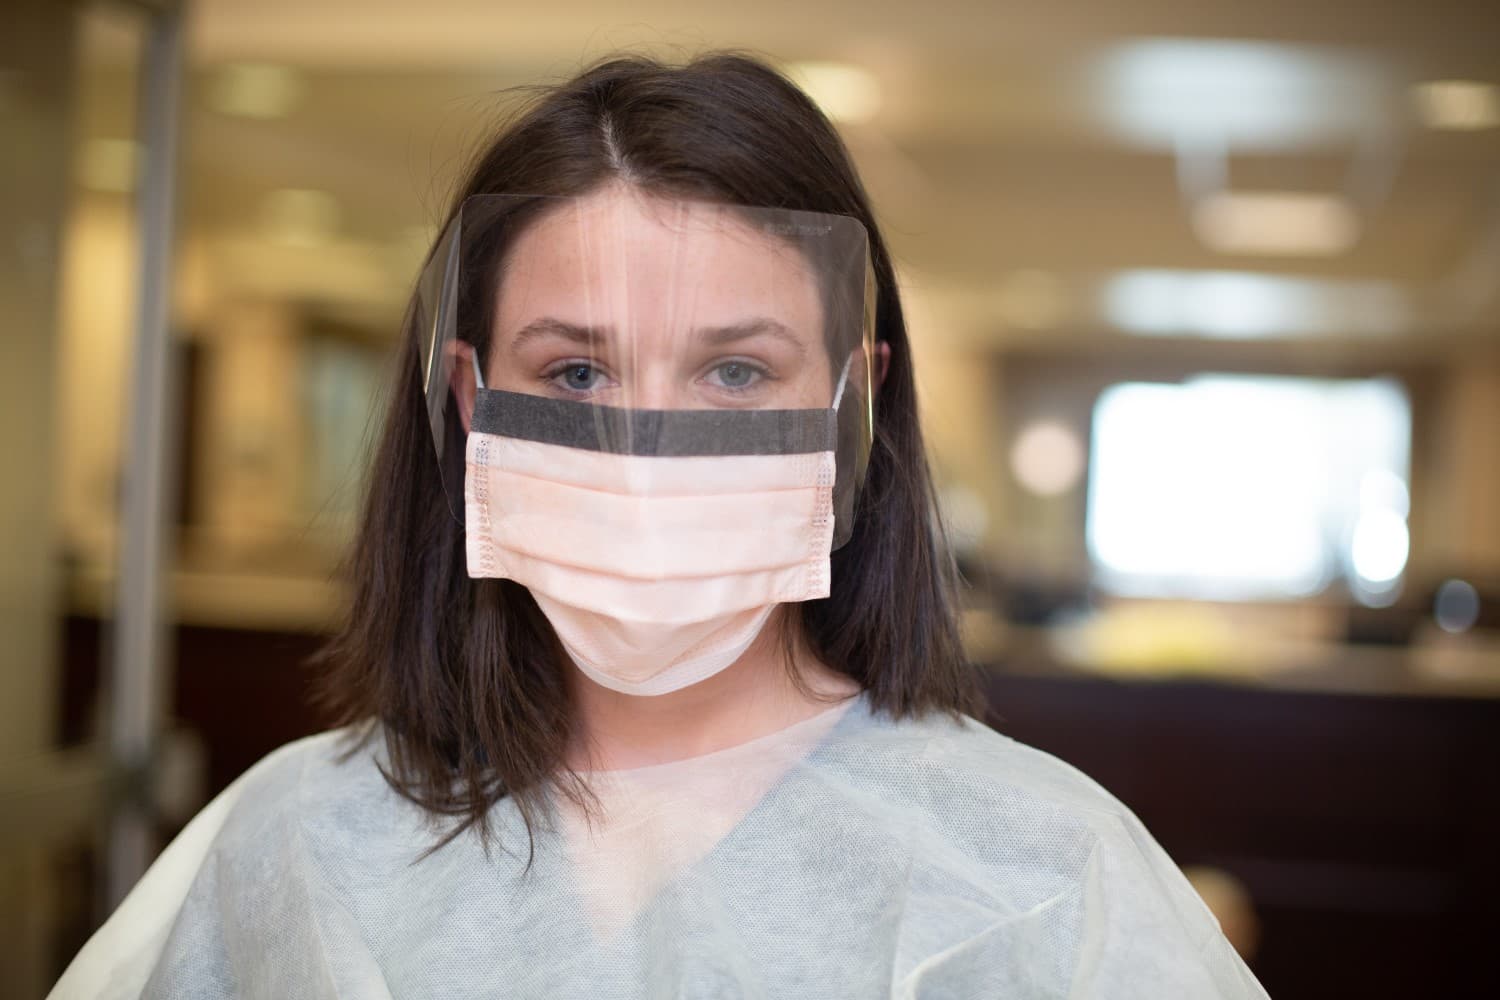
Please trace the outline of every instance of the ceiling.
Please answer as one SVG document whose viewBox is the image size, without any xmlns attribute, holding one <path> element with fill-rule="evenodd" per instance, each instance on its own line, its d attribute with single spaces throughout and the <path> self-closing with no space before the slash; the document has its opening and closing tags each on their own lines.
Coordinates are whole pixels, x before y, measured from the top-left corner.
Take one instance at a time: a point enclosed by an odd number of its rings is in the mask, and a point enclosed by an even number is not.
<svg viewBox="0 0 1500 1000">
<path fill-rule="evenodd" d="M 932 334 L 975 345 L 1090 343 L 1122 331 L 1394 343 L 1425 350 L 1435 344 L 1500 342 L 1500 126 L 1461 132 L 1428 128 L 1418 116 L 1410 88 L 1424 80 L 1500 80 L 1500 2 L 1215 2 L 1128 0 L 1110 4 L 994 2 L 865 3 L 764 0 L 756 5 L 576 2 L 536 6 L 468 0 L 199 0 L 190 20 L 185 227 L 194 241 L 211 246 L 232 291 L 289 296 L 378 318 L 397 308 L 456 168 L 493 125 L 508 86 L 562 80 L 598 55 L 625 48 L 680 58 L 718 46 L 750 49 L 776 61 L 831 60 L 861 68 L 878 82 L 881 106 L 871 120 L 843 125 L 907 283 L 943 329 Z M 1194 224 L 1193 208 L 1214 191 L 1274 191 L 1339 196 L 1352 213 L 1355 235 L 1347 249 L 1323 255 L 1260 255 L 1212 250 Z M 85 137 L 124 138 L 129 129 L 128 40 L 104 31 L 87 48 Z M 212 109 L 225 69 L 245 62 L 290 67 L 296 92 L 283 117 L 256 121 Z M 280 245 L 264 233 L 266 198 L 281 189 L 323 191 L 331 222 L 317 245 Z M 1133 297 L 1167 316 L 1122 323 L 1113 310 Z M 1243 309 L 1265 320 L 1215 328 L 1211 316 Z M 1280 295 L 1292 303 L 1279 312 L 1255 297 Z M 1319 318 L 1297 320 L 1296 302 Z M 1184 315 L 1181 296 L 1202 300 Z"/>
</svg>

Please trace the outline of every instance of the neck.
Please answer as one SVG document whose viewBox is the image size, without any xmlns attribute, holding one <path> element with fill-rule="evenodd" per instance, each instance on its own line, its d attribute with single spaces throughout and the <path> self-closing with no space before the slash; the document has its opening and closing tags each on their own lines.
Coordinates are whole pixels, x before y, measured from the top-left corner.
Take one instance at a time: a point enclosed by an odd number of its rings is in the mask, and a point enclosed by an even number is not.
<svg viewBox="0 0 1500 1000">
<path fill-rule="evenodd" d="M 857 682 L 819 662 L 800 640 L 793 646 L 790 665 L 782 645 L 781 628 L 790 626 L 788 606 L 778 607 L 749 648 L 733 664 L 713 676 L 675 692 L 656 696 L 632 696 L 600 686 L 575 669 L 569 671 L 577 722 L 569 763 L 577 770 L 617 770 L 676 761 L 731 747 L 779 730 L 830 709 L 859 690 Z M 806 693 L 793 683 L 788 666 L 801 677 Z"/>
</svg>

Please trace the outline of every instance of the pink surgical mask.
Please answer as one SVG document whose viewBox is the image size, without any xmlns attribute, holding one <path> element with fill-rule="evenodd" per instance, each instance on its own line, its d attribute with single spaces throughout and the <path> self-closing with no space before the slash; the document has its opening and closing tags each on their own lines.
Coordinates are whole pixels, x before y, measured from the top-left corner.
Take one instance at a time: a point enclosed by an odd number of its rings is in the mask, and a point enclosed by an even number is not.
<svg viewBox="0 0 1500 1000">
<path fill-rule="evenodd" d="M 469 576 L 511 579 L 527 587 L 579 669 L 600 685 L 633 695 L 662 695 L 704 680 L 734 663 L 757 636 L 777 604 L 829 596 L 837 412 L 843 377 L 831 408 L 808 410 L 633 410 L 485 389 L 481 380 L 466 451 L 465 508 Z"/>
</svg>

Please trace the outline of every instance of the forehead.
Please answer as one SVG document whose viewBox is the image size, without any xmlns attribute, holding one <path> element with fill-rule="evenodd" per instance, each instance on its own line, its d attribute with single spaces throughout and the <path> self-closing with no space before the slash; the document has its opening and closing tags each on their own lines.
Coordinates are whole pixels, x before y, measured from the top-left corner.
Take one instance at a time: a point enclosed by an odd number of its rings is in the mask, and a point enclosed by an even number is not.
<svg viewBox="0 0 1500 1000">
<path fill-rule="evenodd" d="M 820 303 L 816 277 L 802 251 L 757 223 L 753 209 L 658 197 L 613 185 L 582 198 L 562 200 L 526 227 L 507 250 L 498 288 L 498 320 L 504 325 L 529 318 L 519 315 L 566 309 L 576 321 L 589 322 L 670 311 L 674 317 L 729 323 L 745 312 L 772 316 L 798 326 L 817 325 Z"/>
</svg>

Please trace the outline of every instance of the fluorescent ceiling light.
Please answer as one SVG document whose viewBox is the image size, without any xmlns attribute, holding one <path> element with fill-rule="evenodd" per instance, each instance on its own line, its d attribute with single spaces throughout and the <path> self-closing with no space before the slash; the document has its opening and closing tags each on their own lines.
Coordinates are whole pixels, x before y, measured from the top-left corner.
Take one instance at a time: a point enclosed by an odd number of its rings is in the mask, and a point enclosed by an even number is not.
<svg viewBox="0 0 1500 1000">
<path fill-rule="evenodd" d="M 1219 192 L 1200 201 L 1193 211 L 1193 225 L 1200 239 L 1209 247 L 1217 252 L 1261 255 L 1324 256 L 1342 253 L 1354 244 L 1359 234 L 1359 223 L 1353 209 L 1344 198 L 1330 195 L 1294 192 Z"/>
<path fill-rule="evenodd" d="M 218 70 L 211 82 L 207 99 L 211 109 L 227 115 L 262 120 L 271 120 L 287 116 L 302 99 L 304 88 L 300 75 L 290 68 L 282 65 L 257 63 L 237 63 L 225 66 Z"/>
<path fill-rule="evenodd" d="M 834 122 L 856 124 L 872 120 L 881 107 L 882 97 L 879 83 L 873 74 L 859 67 L 844 63 L 809 61 L 794 63 L 789 69 L 789 75 Z"/>
<path fill-rule="evenodd" d="M 1500 87 L 1490 83 L 1466 80 L 1440 80 L 1421 83 L 1412 88 L 1412 96 L 1424 123 L 1435 129 L 1464 130 L 1476 130 L 1500 126 Z"/>
<path fill-rule="evenodd" d="M 1301 278 L 1252 272 L 1220 271 L 1127 270 L 1116 274 L 1103 287 L 1102 307 L 1107 318 L 1119 328 L 1135 334 L 1163 336 L 1180 335 L 1238 339 L 1323 335 L 1395 334 L 1410 327 L 1411 304 L 1402 289 L 1388 282 Z"/>
<path fill-rule="evenodd" d="M 1267 148 L 1291 147 L 1326 141 L 1331 136 L 1360 134 L 1385 122 L 1387 81 L 1379 64 L 1334 49 L 1227 40 L 1146 39 L 1115 46 L 1096 62 L 1090 81 L 1092 100 L 1108 125 L 1128 139 L 1168 149 L 1196 139 Z"/>
</svg>

